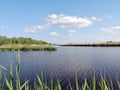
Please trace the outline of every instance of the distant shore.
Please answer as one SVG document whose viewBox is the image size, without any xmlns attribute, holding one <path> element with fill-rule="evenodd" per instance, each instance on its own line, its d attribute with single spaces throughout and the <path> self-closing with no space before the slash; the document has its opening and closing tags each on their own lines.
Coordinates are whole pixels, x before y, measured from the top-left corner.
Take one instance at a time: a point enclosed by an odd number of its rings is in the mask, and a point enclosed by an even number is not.
<svg viewBox="0 0 120 90">
<path fill-rule="evenodd" d="M 108 42 L 94 43 L 80 44 L 76 44 L 72 43 L 68 44 L 62 44 L 59 46 L 80 46 L 93 47 L 120 47 L 120 42 L 116 42 L 108 41 Z"/>
</svg>

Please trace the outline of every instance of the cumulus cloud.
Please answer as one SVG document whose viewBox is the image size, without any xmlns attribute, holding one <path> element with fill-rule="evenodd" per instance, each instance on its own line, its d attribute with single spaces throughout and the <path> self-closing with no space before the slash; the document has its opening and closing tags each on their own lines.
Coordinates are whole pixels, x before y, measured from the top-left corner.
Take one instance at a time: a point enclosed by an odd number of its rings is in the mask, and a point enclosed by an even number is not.
<svg viewBox="0 0 120 90">
<path fill-rule="evenodd" d="M 46 28 L 40 25 L 36 25 L 38 26 L 26 27 L 25 26 L 24 32 L 30 33 L 34 33 L 40 30 L 44 30 Z"/>
<path fill-rule="evenodd" d="M 50 14 L 47 19 L 47 22 L 54 25 L 57 25 L 63 28 L 65 27 L 69 27 L 67 26 L 72 27 L 81 28 L 86 27 L 92 25 L 93 21 L 93 20 L 89 18 L 85 18 L 74 16 L 67 16 L 63 14 L 58 15 L 56 14 Z M 93 19 L 99 20 L 98 19 L 94 17 Z"/>
<path fill-rule="evenodd" d="M 58 36 L 58 33 L 56 32 L 50 32 L 49 35 L 52 36 Z"/>
<path fill-rule="evenodd" d="M 68 30 L 69 34 L 70 37 L 74 37 L 74 35 L 76 32 L 76 30 Z"/>
<path fill-rule="evenodd" d="M 102 30 L 111 34 L 118 33 L 116 32 L 120 31 L 120 26 L 112 26 L 114 27 L 102 28 Z"/>
<path fill-rule="evenodd" d="M 102 21 L 102 19 L 100 18 L 94 17 L 90 18 L 94 21 Z"/>
</svg>

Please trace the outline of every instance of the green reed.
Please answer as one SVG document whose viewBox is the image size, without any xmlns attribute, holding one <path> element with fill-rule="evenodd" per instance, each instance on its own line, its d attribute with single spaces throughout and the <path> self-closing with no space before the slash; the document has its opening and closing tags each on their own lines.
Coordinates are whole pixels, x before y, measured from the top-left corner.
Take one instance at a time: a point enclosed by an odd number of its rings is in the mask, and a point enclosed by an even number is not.
<svg viewBox="0 0 120 90">
<path fill-rule="evenodd" d="M 11 46 L 0 46 L 0 51 L 17 51 L 19 49 L 21 51 L 56 51 L 58 49 L 54 47 L 47 45 L 49 46 L 45 46 L 41 45 L 43 46 L 39 46 L 25 45 L 21 46 L 15 45 Z"/>
</svg>

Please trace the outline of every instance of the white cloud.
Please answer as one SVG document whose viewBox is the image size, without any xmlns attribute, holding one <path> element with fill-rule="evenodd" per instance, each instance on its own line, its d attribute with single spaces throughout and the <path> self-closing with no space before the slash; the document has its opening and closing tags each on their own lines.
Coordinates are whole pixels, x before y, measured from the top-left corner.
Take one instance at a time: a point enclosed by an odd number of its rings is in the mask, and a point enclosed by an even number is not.
<svg viewBox="0 0 120 90">
<path fill-rule="evenodd" d="M 120 31 L 120 26 L 114 26 L 112 27 L 106 28 L 102 28 L 102 30 L 111 34 L 118 33 L 116 32 Z"/>
<path fill-rule="evenodd" d="M 101 18 L 93 17 L 92 16 L 92 20 L 95 21 L 102 21 L 102 19 Z"/>
<path fill-rule="evenodd" d="M 48 30 L 50 27 L 51 26 L 50 23 L 47 23 L 44 27 L 45 30 Z"/>
<path fill-rule="evenodd" d="M 76 33 L 76 30 L 68 30 L 69 33 Z"/>
<path fill-rule="evenodd" d="M 114 31 L 108 28 L 102 28 L 102 30 L 108 33 L 112 34 L 116 33 Z"/>
<path fill-rule="evenodd" d="M 33 29 L 38 30 L 43 30 L 44 28 L 44 27 L 39 25 L 37 26 L 33 26 Z"/>
<path fill-rule="evenodd" d="M 93 20 L 89 18 L 85 18 L 74 16 L 67 16 L 63 14 L 58 15 L 56 14 L 50 14 L 47 19 L 47 22 L 54 25 L 57 25 L 63 28 L 66 27 L 73 27 L 80 28 L 87 27 L 91 25 L 92 25 L 93 21 Z"/>
<path fill-rule="evenodd" d="M 29 28 L 30 27 L 25 27 L 24 32 L 30 33 L 34 33 L 40 30 L 44 30 L 46 28 L 40 25 L 36 25 L 38 26 L 33 26 Z"/>
<path fill-rule="evenodd" d="M 58 33 L 56 32 L 50 32 L 49 35 L 54 36 L 58 36 Z"/>
<path fill-rule="evenodd" d="M 34 30 L 28 27 L 25 27 L 24 32 L 31 33 L 35 33 L 37 31 L 35 30 Z"/>
<path fill-rule="evenodd" d="M 74 35 L 76 32 L 76 30 L 68 30 L 69 34 L 70 37 L 74 37 Z"/>
</svg>

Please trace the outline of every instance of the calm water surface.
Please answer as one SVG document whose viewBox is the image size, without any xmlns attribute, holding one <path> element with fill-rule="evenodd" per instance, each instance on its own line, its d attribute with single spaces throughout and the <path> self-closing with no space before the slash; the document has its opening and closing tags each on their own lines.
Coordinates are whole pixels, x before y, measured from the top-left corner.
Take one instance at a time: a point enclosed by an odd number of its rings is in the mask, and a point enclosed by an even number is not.
<svg viewBox="0 0 120 90">
<path fill-rule="evenodd" d="M 51 52 L 43 51 L 36 51 L 24 52 L 20 52 L 21 59 L 20 74 L 21 79 L 23 82 L 25 78 L 30 80 L 31 85 L 33 81 L 36 76 L 36 75 L 40 75 L 41 72 L 43 72 L 49 81 L 49 77 L 55 77 L 53 78 L 59 77 L 63 86 L 63 90 L 64 89 L 69 79 L 72 83 L 74 83 L 75 73 L 77 72 L 79 77 L 80 83 L 85 79 L 83 78 L 87 78 L 89 83 L 89 81 L 93 75 L 93 73 L 95 73 L 97 77 L 98 81 L 99 80 L 101 71 L 102 73 L 105 72 L 106 74 L 106 76 L 111 76 L 113 80 L 114 78 L 115 80 L 116 72 L 119 77 L 120 75 L 120 47 L 56 47 L 59 49 L 56 51 Z M 0 52 L 0 64 L 6 67 L 7 69 L 6 73 L 8 73 L 10 64 L 12 64 L 15 71 L 15 66 L 17 61 L 16 58 L 17 52 Z"/>
</svg>

